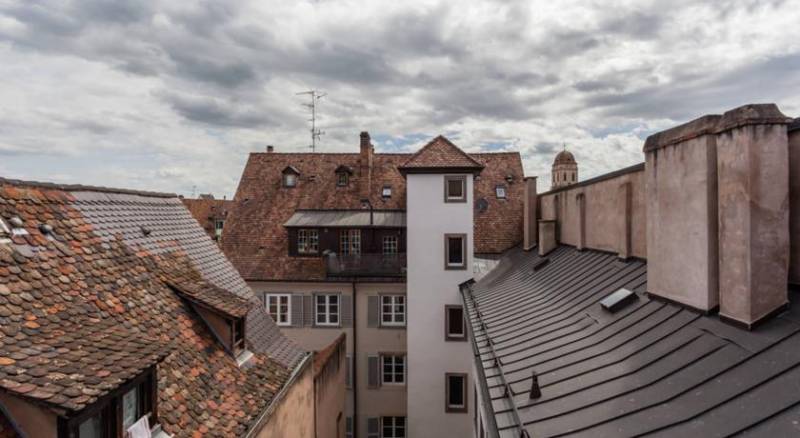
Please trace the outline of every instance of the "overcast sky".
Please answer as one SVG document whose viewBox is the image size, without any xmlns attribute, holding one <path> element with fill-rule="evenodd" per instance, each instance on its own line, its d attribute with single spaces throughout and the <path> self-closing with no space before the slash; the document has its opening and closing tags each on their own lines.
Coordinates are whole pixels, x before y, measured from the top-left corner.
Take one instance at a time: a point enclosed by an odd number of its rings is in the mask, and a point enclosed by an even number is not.
<svg viewBox="0 0 800 438">
<path fill-rule="evenodd" d="M 413 151 L 440 132 L 468 151 L 520 150 L 527 175 L 539 175 L 547 188 L 552 157 L 564 144 L 577 155 L 582 179 L 642 161 L 641 145 L 648 134 L 708 113 L 718 113 L 745 103 L 774 102 L 789 116 L 800 117 L 800 6 L 797 1 L 564 1 L 315 1 L 147 1 L 140 0 L 0 1 L 0 176 L 165 191 L 189 195 L 194 191 L 233 195 L 248 153 L 273 143 L 278 151 L 307 151 L 310 143 L 304 97 L 295 93 L 313 88 L 329 94 L 319 102 L 319 124 L 325 132 L 317 151 L 357 151 L 359 131 L 369 130 L 378 151 Z"/>
</svg>

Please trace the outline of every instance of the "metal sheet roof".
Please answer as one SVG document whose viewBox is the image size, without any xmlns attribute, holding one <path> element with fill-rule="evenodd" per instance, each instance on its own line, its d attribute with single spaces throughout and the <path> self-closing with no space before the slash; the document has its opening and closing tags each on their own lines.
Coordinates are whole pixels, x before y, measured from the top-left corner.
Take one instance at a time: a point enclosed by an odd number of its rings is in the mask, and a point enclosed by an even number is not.
<svg viewBox="0 0 800 438">
<path fill-rule="evenodd" d="M 286 227 L 367 227 L 371 226 L 378 227 L 406 227 L 406 213 L 401 211 L 374 211 L 373 214 L 372 224 L 370 224 L 370 214 L 369 210 L 297 210 L 284 225 Z"/>
<path fill-rule="evenodd" d="M 642 292 L 646 291 L 647 263 L 637 260 L 622 262 L 616 255 L 561 246 L 548 255 L 549 262 L 537 270 L 532 269 L 544 258 L 518 249 L 511 250 L 491 272 L 463 293 L 473 337 L 483 392 L 491 398 L 491 408 L 499 433 L 490 436 L 519 437 L 523 428 L 531 437 L 575 436 L 598 437 L 646 436 L 777 436 L 790 431 L 800 417 L 800 311 L 795 307 L 750 332 L 725 324 L 715 316 L 702 316 L 675 304 L 652 300 Z M 599 302 L 622 287 L 636 292 L 640 297 L 613 314 L 602 309 Z M 532 400 L 529 394 L 535 371 L 542 396 Z M 790 300 L 798 296 L 790 291 Z"/>
</svg>

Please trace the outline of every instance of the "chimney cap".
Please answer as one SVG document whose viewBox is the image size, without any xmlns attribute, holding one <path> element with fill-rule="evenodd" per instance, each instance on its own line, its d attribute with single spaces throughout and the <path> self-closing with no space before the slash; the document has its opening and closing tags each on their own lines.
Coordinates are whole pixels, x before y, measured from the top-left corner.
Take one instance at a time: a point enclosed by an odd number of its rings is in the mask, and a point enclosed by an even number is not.
<svg viewBox="0 0 800 438">
<path fill-rule="evenodd" d="M 274 146 L 272 145 L 268 145 L 266 146 L 266 150 L 269 154 L 270 153 L 274 152 Z"/>
<path fill-rule="evenodd" d="M 365 138 L 365 137 L 368 138 L 370 137 L 370 133 L 369 135 L 368 131 L 361 131 L 360 136 L 360 137 Z"/>
</svg>

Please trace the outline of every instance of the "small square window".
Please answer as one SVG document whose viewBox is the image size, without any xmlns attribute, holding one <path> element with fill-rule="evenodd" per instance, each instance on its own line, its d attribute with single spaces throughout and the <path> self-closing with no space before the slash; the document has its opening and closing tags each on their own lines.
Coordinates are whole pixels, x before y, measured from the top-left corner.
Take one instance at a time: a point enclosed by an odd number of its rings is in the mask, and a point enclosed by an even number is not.
<svg viewBox="0 0 800 438">
<path fill-rule="evenodd" d="M 400 416 L 386 416 L 381 418 L 381 438 L 406 438 L 406 417 Z"/>
<path fill-rule="evenodd" d="M 467 260 L 466 245 L 466 234 L 447 234 L 445 237 L 445 269 L 466 269 Z"/>
<path fill-rule="evenodd" d="M 446 373 L 446 412 L 467 412 L 467 375 L 460 373 Z"/>
<path fill-rule="evenodd" d="M 405 326 L 405 295 L 381 295 L 381 326 Z"/>
<path fill-rule="evenodd" d="M 466 194 L 466 175 L 449 175 L 444 177 L 445 185 L 445 202 L 466 202 L 467 197 Z"/>
<path fill-rule="evenodd" d="M 339 294 L 320 294 L 315 296 L 316 304 L 316 315 L 315 320 L 317 326 L 338 326 L 340 322 L 339 298 Z"/>
<path fill-rule="evenodd" d="M 506 187 L 503 185 L 500 185 L 496 186 L 496 197 L 499 199 L 505 199 L 507 198 Z"/>
<path fill-rule="evenodd" d="M 349 181 L 349 176 L 347 172 L 338 172 L 337 175 L 337 186 L 344 187 L 342 186 L 347 186 Z"/>
<path fill-rule="evenodd" d="M 451 340 L 462 341 L 466 340 L 466 328 L 463 310 L 463 306 L 449 305 L 445 307 L 445 340 Z"/>
<path fill-rule="evenodd" d="M 381 196 L 384 198 L 390 198 L 392 194 L 392 190 L 391 186 L 384 186 L 382 189 Z"/>
<path fill-rule="evenodd" d="M 385 354 L 381 356 L 382 371 L 381 372 L 383 385 L 405 385 L 405 356 L 398 354 Z"/>
<path fill-rule="evenodd" d="M 398 253 L 398 237 L 394 235 L 387 236 L 383 236 L 382 242 L 383 244 L 383 255 L 392 255 Z"/>
<path fill-rule="evenodd" d="M 317 254 L 319 249 L 319 231 L 315 229 L 299 229 L 297 236 L 297 252 L 300 254 Z"/>
<path fill-rule="evenodd" d="M 290 305 L 291 300 L 289 294 L 266 294 L 266 303 L 267 313 L 271 316 L 278 326 L 291 326 L 291 318 Z"/>
<path fill-rule="evenodd" d="M 283 177 L 283 185 L 286 187 L 295 187 L 297 183 L 297 175 L 293 173 L 285 173 Z"/>
</svg>

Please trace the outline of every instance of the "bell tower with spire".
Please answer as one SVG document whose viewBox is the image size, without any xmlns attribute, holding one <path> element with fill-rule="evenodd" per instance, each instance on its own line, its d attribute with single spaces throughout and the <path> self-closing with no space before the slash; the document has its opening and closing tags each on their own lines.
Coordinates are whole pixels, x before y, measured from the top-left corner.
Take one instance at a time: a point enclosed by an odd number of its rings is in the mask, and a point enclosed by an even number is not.
<svg viewBox="0 0 800 438">
<path fill-rule="evenodd" d="M 578 181 L 578 166 L 574 156 L 572 153 L 566 150 L 565 144 L 563 150 L 557 154 L 552 166 L 552 178 L 551 189 L 557 188 L 573 184 Z"/>
</svg>

